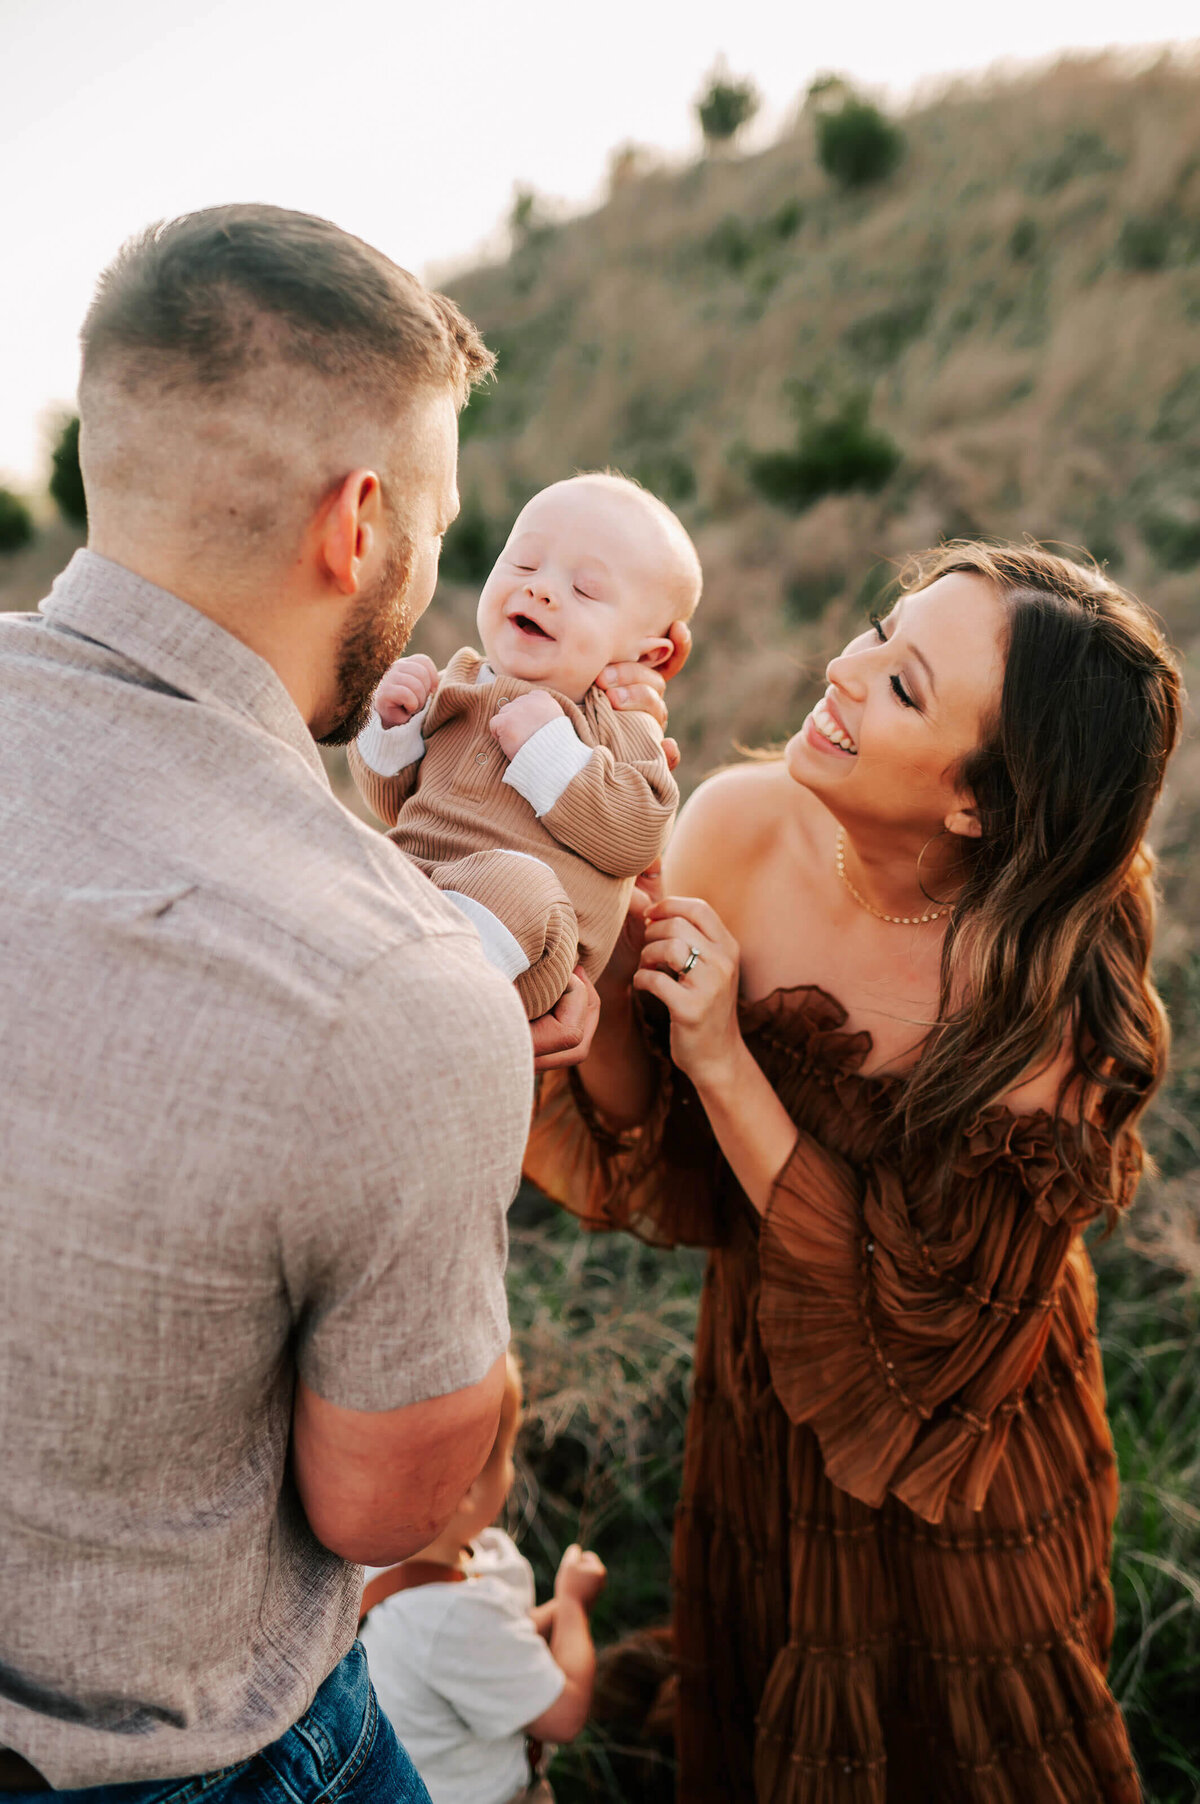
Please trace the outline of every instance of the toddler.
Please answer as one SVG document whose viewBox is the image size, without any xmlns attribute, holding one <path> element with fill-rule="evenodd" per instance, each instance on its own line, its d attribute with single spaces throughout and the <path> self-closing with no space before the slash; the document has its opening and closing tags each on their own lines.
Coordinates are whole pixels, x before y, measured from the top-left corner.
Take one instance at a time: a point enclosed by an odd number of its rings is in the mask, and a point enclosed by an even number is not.
<svg viewBox="0 0 1200 1804">
<path fill-rule="evenodd" d="M 399 1566 L 369 1573 L 362 1606 L 370 1612 L 361 1631 L 379 1703 L 411 1756 L 435 1804 L 512 1804 L 519 1800 L 553 1801 L 549 1785 L 533 1773 L 526 1737 L 567 1742 L 584 1726 L 590 1709 L 595 1663 L 587 1613 L 605 1583 L 605 1569 L 596 1555 L 569 1547 L 559 1567 L 552 1600 L 536 1609 L 533 1571 L 506 1533 L 488 1525 L 499 1511 L 513 1483 L 513 1453 L 523 1404 L 519 1369 L 511 1356 L 497 1437 L 487 1463 L 462 1500 L 448 1526 L 428 1548 Z"/>
<path fill-rule="evenodd" d="M 531 1020 L 556 1006 L 577 963 L 593 979 L 607 962 L 625 916 L 633 882 L 663 851 L 678 801 L 657 722 L 647 712 L 616 712 L 595 681 L 609 663 L 634 660 L 655 668 L 673 655 L 668 626 L 694 612 L 701 590 L 700 562 L 681 523 L 663 503 L 624 477 L 595 473 L 564 480 L 540 492 L 524 507 L 482 592 L 477 615 L 482 652 L 459 650 L 441 674 L 423 654 L 402 658 L 387 672 L 376 693 L 372 718 L 349 755 L 356 783 L 400 847 L 475 923 L 489 959 L 514 981 Z"/>
</svg>

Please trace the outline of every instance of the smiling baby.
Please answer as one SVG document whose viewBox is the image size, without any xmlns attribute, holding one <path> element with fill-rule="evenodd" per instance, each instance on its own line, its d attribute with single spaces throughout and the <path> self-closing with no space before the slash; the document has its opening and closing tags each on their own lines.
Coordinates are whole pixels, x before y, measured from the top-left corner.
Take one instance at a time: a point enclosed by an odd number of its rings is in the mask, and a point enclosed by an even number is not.
<svg viewBox="0 0 1200 1804">
<path fill-rule="evenodd" d="M 626 478 L 597 472 L 558 482 L 533 497 L 519 516 L 481 594 L 477 619 L 482 651 L 459 650 L 442 673 L 422 654 L 399 659 L 380 681 L 370 722 L 350 752 L 351 769 L 363 797 L 391 828 L 390 837 L 475 924 L 489 959 L 514 981 L 531 1020 L 555 1007 L 578 963 L 593 980 L 607 962 L 625 916 L 633 881 L 663 850 L 678 802 L 657 722 L 647 712 L 616 712 L 595 682 L 608 665 L 630 660 L 655 668 L 671 657 L 670 623 L 689 618 L 699 601 L 702 571 L 690 539 L 670 508 Z"/>
</svg>

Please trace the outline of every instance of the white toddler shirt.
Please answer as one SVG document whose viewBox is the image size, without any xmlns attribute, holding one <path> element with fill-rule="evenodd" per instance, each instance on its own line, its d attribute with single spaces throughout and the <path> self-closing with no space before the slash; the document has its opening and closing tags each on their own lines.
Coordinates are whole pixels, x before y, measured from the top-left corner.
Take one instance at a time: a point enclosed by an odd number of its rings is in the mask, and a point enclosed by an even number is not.
<svg viewBox="0 0 1200 1804">
<path fill-rule="evenodd" d="M 529 1781 L 524 1729 L 558 1699 L 566 1680 L 528 1614 L 536 1602 L 532 1568 L 506 1533 L 491 1527 L 475 1539 L 465 1582 L 436 1582 L 395 1593 L 371 1610 L 361 1633 L 379 1703 L 423 1778 L 434 1804 L 508 1804 Z"/>
</svg>

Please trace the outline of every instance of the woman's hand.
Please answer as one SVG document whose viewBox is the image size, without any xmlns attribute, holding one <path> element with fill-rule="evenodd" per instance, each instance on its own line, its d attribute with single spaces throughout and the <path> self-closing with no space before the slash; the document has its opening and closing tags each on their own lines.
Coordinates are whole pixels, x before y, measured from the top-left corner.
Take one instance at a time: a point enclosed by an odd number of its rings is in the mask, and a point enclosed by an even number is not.
<svg viewBox="0 0 1200 1804">
<path fill-rule="evenodd" d="M 657 669 L 635 662 L 618 663 L 605 668 L 596 683 L 607 695 L 613 707 L 621 711 L 643 711 L 651 714 L 665 732 L 668 716 L 664 696 L 666 683 L 682 669 L 691 651 L 692 635 L 686 622 L 678 621 L 671 624 L 667 633 L 675 649 L 665 664 Z M 669 768 L 675 770 L 681 754 L 674 739 L 665 738 L 663 744 Z"/>
<path fill-rule="evenodd" d="M 654 902 L 646 912 L 640 965 L 632 980 L 634 987 L 657 997 L 667 1008 L 671 1021 L 671 1050 L 674 1063 L 689 1076 L 701 1092 L 720 1087 L 731 1079 L 744 1048 L 737 1013 L 740 948 L 709 903 L 699 898 L 668 897 Z"/>
</svg>

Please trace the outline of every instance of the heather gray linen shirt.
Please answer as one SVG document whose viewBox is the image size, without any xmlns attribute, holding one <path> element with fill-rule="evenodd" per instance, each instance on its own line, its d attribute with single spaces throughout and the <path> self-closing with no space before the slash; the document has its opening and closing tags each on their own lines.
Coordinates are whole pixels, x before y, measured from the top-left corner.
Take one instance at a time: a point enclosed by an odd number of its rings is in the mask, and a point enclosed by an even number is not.
<svg viewBox="0 0 1200 1804">
<path fill-rule="evenodd" d="M 306 726 L 270 666 L 194 609 L 109 561 L 81 551 L 37 614 L 0 617 L 0 1745 L 21 1751 L 59 1788 L 205 1772 L 247 1757 L 294 1723 L 354 1636 L 362 1572 L 324 1550 L 307 1527 L 286 1463 L 295 1374 L 332 1403 L 372 1411 L 404 1405 L 477 1381 L 506 1345 L 505 1213 L 517 1180 L 532 1096 L 529 1032 L 512 988 L 486 963 L 472 928 L 404 859 L 335 801 Z"/>
</svg>

